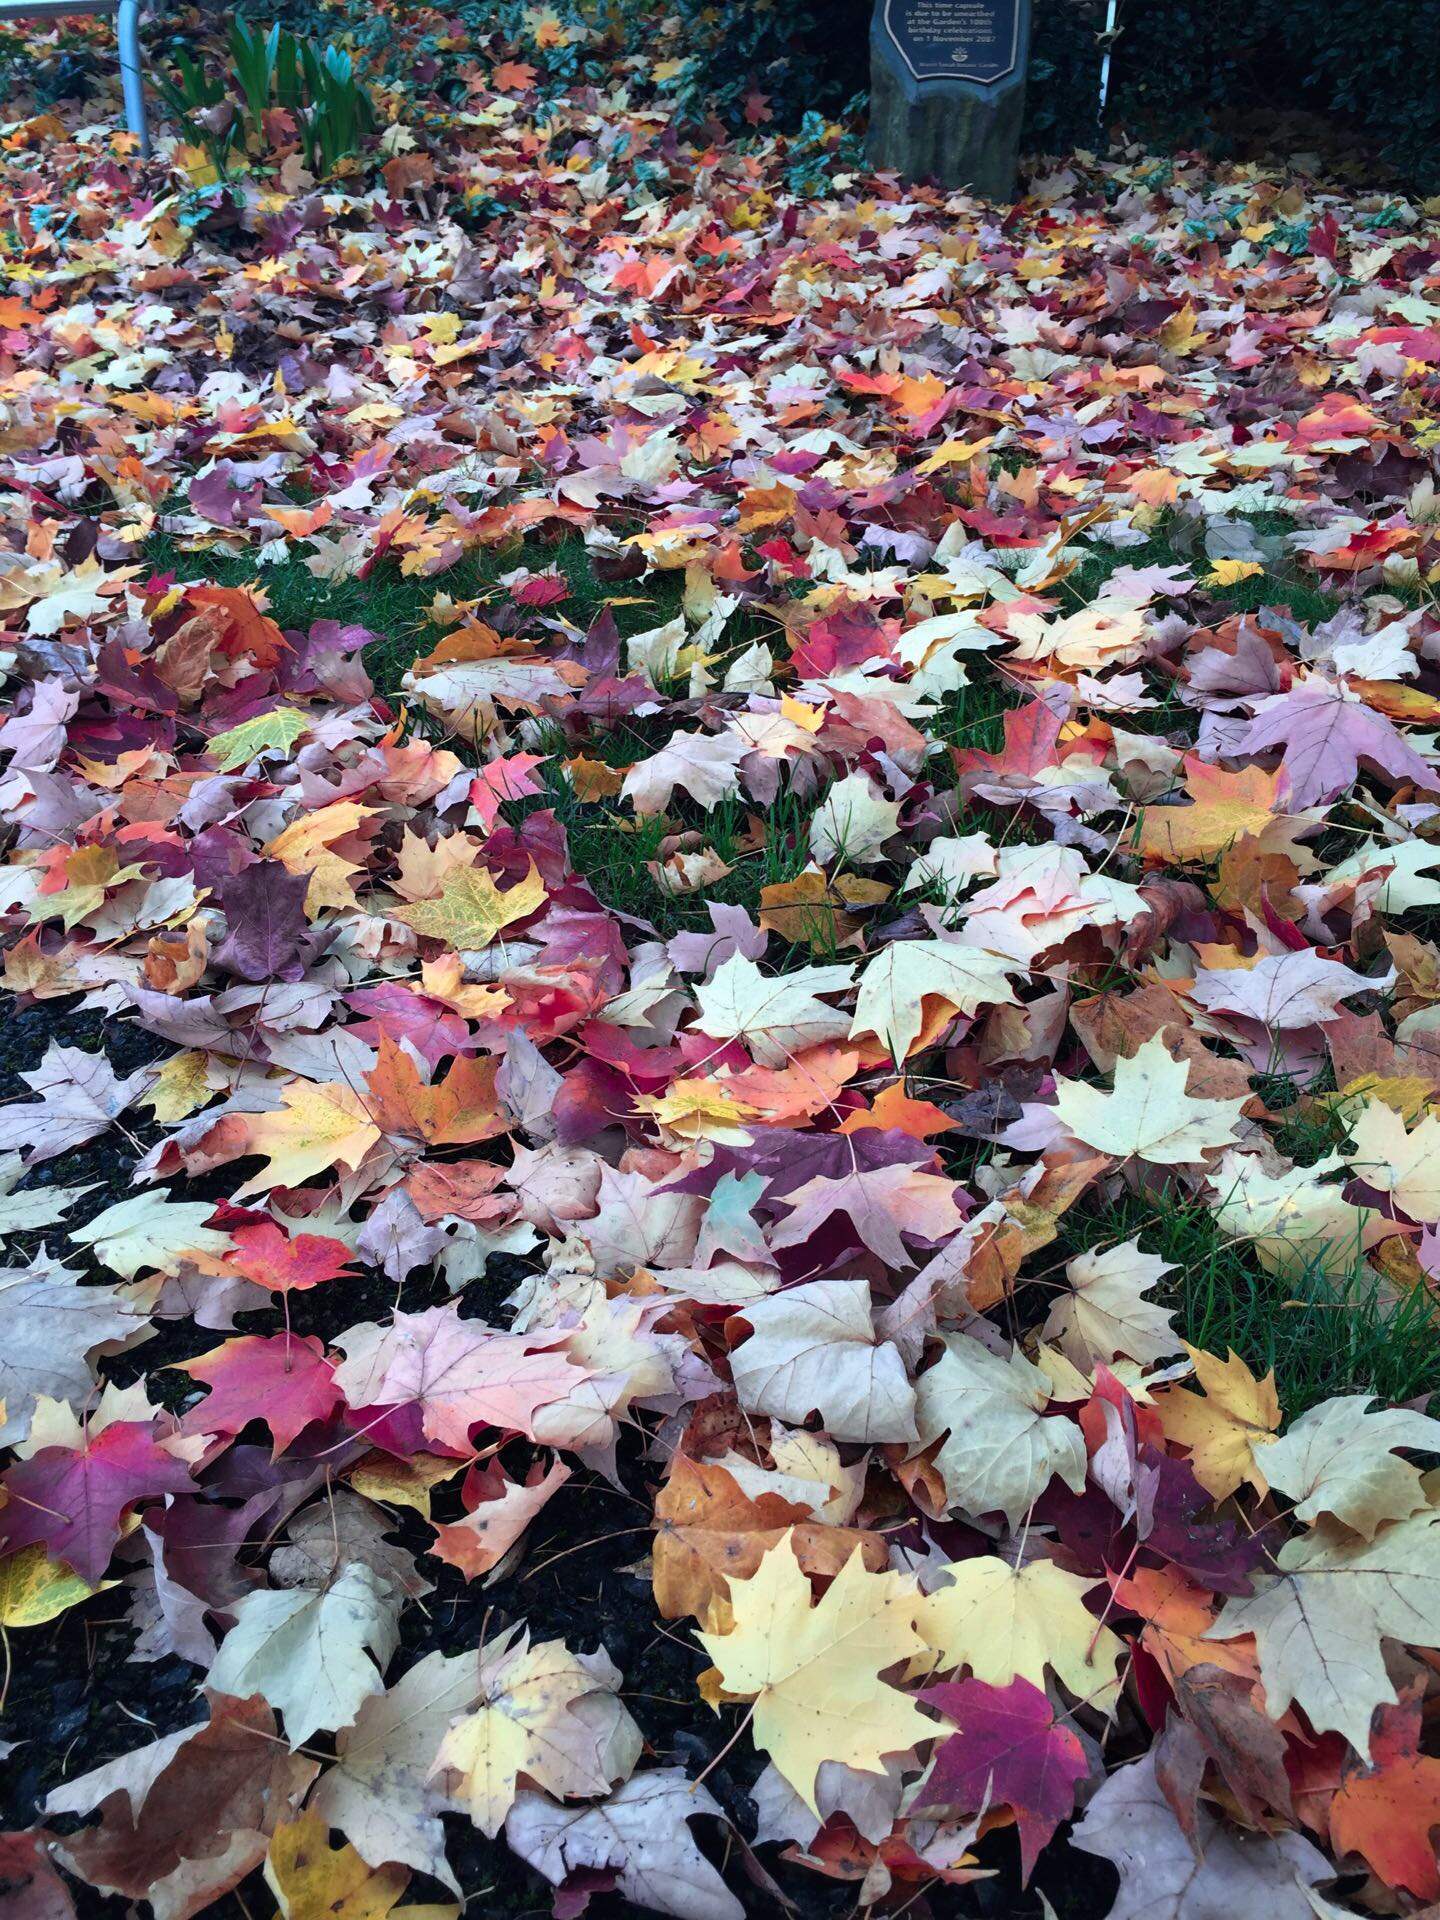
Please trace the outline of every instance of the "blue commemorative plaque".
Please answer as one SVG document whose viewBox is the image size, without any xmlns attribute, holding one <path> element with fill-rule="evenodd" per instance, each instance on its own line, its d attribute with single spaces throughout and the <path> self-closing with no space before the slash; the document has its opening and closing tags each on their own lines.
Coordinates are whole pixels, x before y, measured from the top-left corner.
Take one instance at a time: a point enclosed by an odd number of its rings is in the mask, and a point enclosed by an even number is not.
<svg viewBox="0 0 1440 1920">
<path fill-rule="evenodd" d="M 914 80 L 960 80 L 991 87 L 1015 73 L 1021 58 L 1022 0 L 883 0 L 883 25 Z"/>
<path fill-rule="evenodd" d="M 1031 0 L 874 0 L 871 28 L 871 107 L 869 148 L 872 165 L 917 180 L 933 180 L 946 189 L 963 188 L 994 202 L 1014 196 L 1031 26 Z"/>
</svg>

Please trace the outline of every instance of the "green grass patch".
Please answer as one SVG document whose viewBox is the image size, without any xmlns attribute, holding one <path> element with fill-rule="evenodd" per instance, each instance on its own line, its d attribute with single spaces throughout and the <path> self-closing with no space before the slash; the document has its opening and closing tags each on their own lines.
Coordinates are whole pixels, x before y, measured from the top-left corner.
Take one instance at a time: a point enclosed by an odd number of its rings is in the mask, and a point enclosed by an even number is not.
<svg viewBox="0 0 1440 1920">
<path fill-rule="evenodd" d="M 1126 1193 L 1096 1209 L 1077 1210 L 1062 1221 L 1056 1258 L 1137 1238 L 1142 1250 L 1174 1265 L 1153 1294 L 1175 1313 L 1176 1328 L 1192 1345 L 1223 1357 L 1233 1348 L 1255 1372 L 1275 1371 L 1278 1394 L 1288 1422 L 1319 1401 L 1336 1394 L 1372 1394 L 1394 1403 L 1440 1391 L 1440 1354 L 1433 1327 L 1433 1304 L 1423 1289 L 1399 1301 L 1375 1272 L 1358 1260 L 1352 1275 L 1327 1274 L 1314 1265 L 1282 1275 L 1265 1272 L 1248 1243 L 1221 1235 L 1202 1199 L 1178 1205 L 1162 1195 Z"/>
<path fill-rule="evenodd" d="M 1295 555 L 1281 545 L 1281 537 L 1294 530 L 1295 522 L 1281 513 L 1261 513 L 1240 516 L 1268 551 L 1264 571 L 1228 585 L 1203 589 L 1220 605 L 1236 613 L 1254 612 L 1265 606 L 1281 606 L 1308 628 L 1330 619 L 1341 604 L 1337 596 L 1321 588 Z M 1121 548 L 1096 545 L 1089 548 L 1087 557 L 1061 584 L 1060 593 L 1065 611 L 1072 612 L 1094 600 L 1105 583 L 1122 567 L 1183 566 L 1202 581 L 1213 568 L 1203 551 L 1195 551 L 1184 536 L 1192 531 L 1176 515 L 1166 514 L 1143 544 Z"/>
<path fill-rule="evenodd" d="M 679 610 L 683 582 L 679 574 L 661 573 L 641 583 L 607 583 L 596 578 L 588 551 L 578 535 L 550 545 L 531 540 L 522 545 L 476 550 L 439 575 L 402 575 L 398 564 L 386 558 L 367 578 L 320 579 L 299 559 L 268 567 L 258 566 L 252 556 L 183 548 L 166 535 L 156 535 L 145 544 L 145 561 L 159 573 L 173 572 L 180 581 L 209 580 L 228 587 L 259 584 L 269 599 L 271 615 L 282 628 L 305 630 L 318 619 L 365 625 L 378 637 L 365 651 L 365 663 L 381 695 L 394 697 L 409 666 L 437 643 L 445 629 L 428 618 L 427 611 L 438 595 L 457 601 L 479 600 L 505 605 L 505 590 L 497 585 L 500 576 L 522 566 L 538 572 L 556 566 L 570 584 L 571 597 L 549 610 L 584 631 L 608 604 L 622 634 L 637 633 L 672 619 Z"/>
</svg>

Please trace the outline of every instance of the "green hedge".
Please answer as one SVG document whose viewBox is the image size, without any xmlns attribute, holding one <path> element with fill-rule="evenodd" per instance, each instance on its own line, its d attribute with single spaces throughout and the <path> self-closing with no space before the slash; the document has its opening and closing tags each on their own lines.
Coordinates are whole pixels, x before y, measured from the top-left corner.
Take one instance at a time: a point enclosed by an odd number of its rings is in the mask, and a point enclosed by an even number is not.
<svg viewBox="0 0 1440 1920">
<path fill-rule="evenodd" d="M 1434 77 L 1440 0 L 1122 0 L 1106 121 L 1162 145 L 1224 145 L 1225 117 L 1238 110 L 1309 111 L 1332 120 L 1343 140 L 1348 130 L 1379 162 L 1416 187 L 1440 186 L 1440 82 Z M 681 16 L 681 43 L 692 61 L 683 103 L 692 115 L 708 110 L 737 132 L 746 128 L 745 107 L 759 93 L 778 127 L 794 128 L 808 110 L 834 113 L 867 84 L 869 0 L 673 0 L 662 11 Z M 1036 0 L 1026 135 L 1028 149 L 1055 152 L 1096 144 L 1100 44 L 1106 0 Z M 660 8 L 655 0 L 638 10 L 653 23 Z"/>
<path fill-rule="evenodd" d="M 1440 183 L 1440 91 L 1434 65 L 1440 10 L 1437 0 L 1121 0 L 1119 37 L 1115 43 L 1108 120 L 1165 145 L 1223 145 L 1225 116 L 1238 111 L 1303 111 L 1323 116 L 1411 185 L 1424 190 Z M 1036 0 L 1029 98 L 1029 145 L 1058 151 L 1093 139 L 1105 0 Z"/>
</svg>

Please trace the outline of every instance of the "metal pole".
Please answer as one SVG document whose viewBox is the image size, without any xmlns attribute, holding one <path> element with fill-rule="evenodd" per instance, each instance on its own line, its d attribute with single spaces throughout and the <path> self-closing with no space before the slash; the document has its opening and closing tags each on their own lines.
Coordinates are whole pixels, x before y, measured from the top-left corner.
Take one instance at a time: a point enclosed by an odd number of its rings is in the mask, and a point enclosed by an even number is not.
<svg viewBox="0 0 1440 1920">
<path fill-rule="evenodd" d="M 126 121 L 129 130 L 138 137 L 140 154 L 144 159 L 151 157 L 139 44 L 138 23 L 140 0 L 119 0 L 117 31 Z"/>
<path fill-rule="evenodd" d="M 1103 125 L 1110 82 L 1112 51 L 1115 35 L 1118 5 L 1118 0 L 1107 0 L 1106 20 L 1103 38 L 1103 52 L 1099 88 L 1099 104 L 1098 115 L 1103 131 Z"/>
</svg>

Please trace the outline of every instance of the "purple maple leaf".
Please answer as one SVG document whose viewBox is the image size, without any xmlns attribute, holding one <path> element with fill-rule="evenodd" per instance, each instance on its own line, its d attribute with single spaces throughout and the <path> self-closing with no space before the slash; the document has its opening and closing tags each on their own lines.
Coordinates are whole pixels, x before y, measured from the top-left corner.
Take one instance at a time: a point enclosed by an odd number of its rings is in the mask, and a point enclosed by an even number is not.
<svg viewBox="0 0 1440 1920">
<path fill-rule="evenodd" d="M 1385 716 L 1365 704 L 1338 683 L 1313 674 L 1287 692 L 1267 698 L 1234 744 L 1234 751 L 1253 755 L 1275 747 L 1283 748 L 1282 767 L 1290 782 L 1288 805 L 1296 811 L 1331 802 L 1355 783 L 1361 762 L 1388 776 L 1394 785 L 1410 780 L 1428 791 L 1440 791 L 1440 772 L 1421 757 Z"/>
<path fill-rule="evenodd" d="M 264 491 L 262 481 L 246 485 L 233 463 L 221 460 L 211 471 L 190 481 L 188 491 L 190 505 L 195 513 L 216 525 L 227 528 L 247 525 L 260 506 Z"/>
<path fill-rule="evenodd" d="M 1248 1595 L 1252 1590 L 1251 1575 L 1266 1558 L 1270 1531 L 1267 1527 L 1245 1534 L 1235 1520 L 1216 1516 L 1214 1502 L 1195 1477 L 1189 1465 L 1147 1444 L 1138 1451 L 1139 1470 L 1146 1476 L 1150 1522 L 1143 1544 L 1211 1590 L 1232 1595 Z"/>
<path fill-rule="evenodd" d="M 329 939 L 310 927 L 303 910 L 309 883 L 308 874 L 292 875 L 280 861 L 260 860 L 223 882 L 218 893 L 228 924 L 228 933 L 210 957 L 216 966 L 250 982 L 300 980 Z"/>
</svg>

